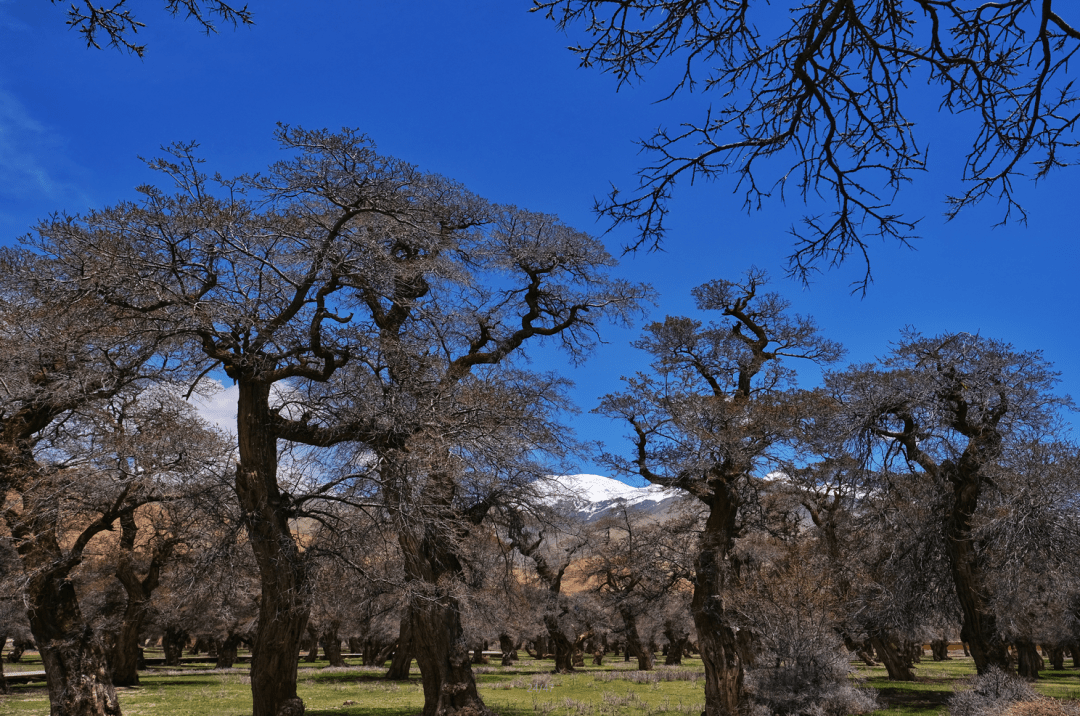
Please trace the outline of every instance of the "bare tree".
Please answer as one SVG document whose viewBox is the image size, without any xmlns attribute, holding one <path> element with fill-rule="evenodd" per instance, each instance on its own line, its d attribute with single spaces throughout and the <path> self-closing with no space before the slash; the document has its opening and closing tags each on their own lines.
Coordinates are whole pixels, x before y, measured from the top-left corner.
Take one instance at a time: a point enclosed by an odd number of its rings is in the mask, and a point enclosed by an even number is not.
<svg viewBox="0 0 1080 716">
<path fill-rule="evenodd" d="M 175 146 L 172 158 L 151 163 L 176 181 L 176 195 L 145 186 L 142 204 L 123 204 L 80 217 L 59 217 L 38 226 L 39 248 L 65 266 L 56 278 L 84 286 L 108 306 L 187 350 L 188 363 L 206 372 L 219 366 L 239 386 L 236 491 L 262 580 L 260 621 L 251 668 L 255 716 L 284 716 L 304 709 L 295 691 L 298 648 L 310 611 L 308 566 L 291 527 L 294 520 L 319 514 L 322 503 L 349 500 L 347 482 L 374 478 L 399 531 L 408 577 L 426 590 L 458 571 L 447 536 L 471 517 L 461 510 L 462 501 L 476 495 L 477 518 L 489 503 L 462 476 L 488 474 L 457 461 L 457 456 L 497 453 L 495 438 L 473 439 L 477 425 L 504 408 L 520 425 L 543 422 L 557 380 L 502 368 L 499 364 L 527 342 L 555 341 L 579 357 L 590 347 L 600 320 L 625 318 L 647 291 L 607 276 L 613 261 L 599 242 L 544 215 L 491 205 L 452 182 L 376 152 L 370 140 L 352 131 L 335 134 L 282 127 L 276 137 L 294 155 L 261 175 L 211 179 L 199 171 L 192 145 Z M 457 708 L 438 699 L 478 702 L 467 663 L 450 665 L 448 648 L 460 632 L 453 596 L 418 599 L 413 614 L 427 622 L 415 632 L 438 642 L 418 645 L 417 655 L 432 659 L 424 670 L 432 709 Z M 286 489 L 279 480 L 279 442 L 325 448 L 349 442 L 357 445 L 354 467 L 322 482 L 303 482 Z M 497 437 L 500 451 L 513 444 L 506 429 Z"/>
<path fill-rule="evenodd" d="M 88 48 L 101 49 L 102 44 L 132 53 L 142 58 L 146 50 L 146 45 L 136 44 L 135 36 L 145 25 L 136 18 L 129 5 L 129 0 L 120 0 L 109 5 L 95 6 L 91 0 L 77 0 L 69 6 L 67 25 L 81 34 L 85 40 Z M 165 12 L 173 16 L 183 15 L 185 19 L 195 22 L 206 35 L 218 32 L 213 19 L 236 26 L 253 24 L 253 17 L 247 6 L 237 7 L 223 0 L 163 0 Z M 55 4 L 60 0 L 50 0 Z"/>
<path fill-rule="evenodd" d="M 6 249 L 0 258 L 4 283 L 0 293 L 0 341 L 5 359 L 0 382 L 0 490 L 6 499 L 2 513 L 20 560 L 29 621 L 46 669 L 52 714 L 115 714 L 119 708 L 105 662 L 103 647 L 83 617 L 71 577 L 91 540 L 143 503 L 160 499 L 163 486 L 119 457 L 125 444 L 169 462 L 179 457 L 148 421 L 131 431 L 117 422 L 117 405 L 136 400 L 151 375 L 163 379 L 169 375 L 168 350 L 154 337 L 137 331 L 120 315 L 95 305 L 79 287 L 49 281 L 55 266 L 30 252 Z M 138 430 L 145 429 L 148 442 L 138 442 Z"/>
<path fill-rule="evenodd" d="M 671 317 L 649 326 L 644 337 L 635 344 L 653 356 L 653 373 L 626 378 L 626 391 L 604 397 L 597 411 L 630 424 L 633 450 L 630 457 L 606 456 L 616 469 L 638 474 L 653 483 L 686 491 L 704 504 L 708 513 L 698 546 L 692 607 L 706 673 L 706 715 L 735 716 L 748 705 L 743 685 L 744 659 L 736 638 L 736 623 L 728 608 L 727 595 L 740 578 L 735 542 L 754 513 L 755 492 L 761 488 L 764 475 L 780 463 L 782 445 L 791 443 L 805 397 L 793 387 L 794 372 L 783 364 L 785 357 L 829 363 L 842 354 L 839 345 L 820 336 L 812 319 L 788 314 L 788 303 L 777 294 L 764 292 L 766 275 L 752 269 L 741 282 L 716 280 L 693 290 L 699 309 L 719 312 L 724 321 L 705 325 L 691 318 Z"/>
<path fill-rule="evenodd" d="M 768 198 L 790 194 L 789 177 L 808 208 L 788 267 L 802 278 L 822 264 L 837 265 L 853 254 L 867 262 L 863 288 L 870 279 L 867 236 L 909 241 L 918 221 L 893 209 L 891 197 L 928 166 L 928 145 L 912 118 L 912 106 L 920 100 L 908 82 L 936 84 L 939 110 L 972 117 L 972 137 L 959 189 L 948 198 L 948 217 L 989 196 L 1005 206 L 1004 220 L 1026 217 L 1014 194 L 1014 180 L 1030 172 L 1035 180 L 1076 161 L 1077 96 L 1069 67 L 1080 46 L 1073 4 L 1054 0 L 1009 0 L 987 3 L 976 0 L 806 0 L 781 13 L 771 3 L 685 0 L 535 0 L 534 6 L 564 29 L 580 26 L 589 38 L 571 48 L 583 62 L 614 74 L 620 85 L 641 80 L 655 64 L 669 64 L 677 73 L 666 99 L 700 89 L 717 100 L 698 119 L 682 118 L 676 128 L 661 128 L 640 143 L 653 162 L 639 171 L 639 184 L 625 196 L 616 188 L 597 209 L 618 224 L 635 224 L 639 233 L 634 246 L 655 245 L 664 237 L 667 203 L 677 183 L 735 174 L 747 209 L 760 208 Z M 819 196 L 826 200 L 820 213 L 815 205 Z"/>
<path fill-rule="evenodd" d="M 1052 392 L 1058 377 L 1039 352 L 1019 352 L 1008 344 L 964 333 L 927 337 L 908 330 L 881 367 L 857 366 L 828 378 L 828 385 L 850 416 L 864 460 L 901 474 L 928 480 L 940 496 L 941 537 L 963 618 L 962 637 L 968 644 L 980 674 L 991 668 L 1009 669 L 1007 648 L 989 599 L 994 591 L 976 529 L 988 487 L 1008 477 L 1002 458 L 1017 446 L 1054 439 L 1060 429 L 1058 409 L 1071 405 L 1069 399 Z"/>
</svg>

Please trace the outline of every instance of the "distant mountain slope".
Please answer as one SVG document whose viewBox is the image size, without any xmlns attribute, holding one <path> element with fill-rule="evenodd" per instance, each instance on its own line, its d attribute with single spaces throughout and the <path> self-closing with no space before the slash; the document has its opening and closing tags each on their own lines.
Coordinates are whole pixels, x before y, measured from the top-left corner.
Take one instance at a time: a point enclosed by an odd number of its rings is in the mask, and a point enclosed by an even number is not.
<svg viewBox="0 0 1080 716">
<path fill-rule="evenodd" d="M 538 486 L 538 490 L 548 503 L 573 513 L 589 522 L 598 519 L 624 503 L 640 512 L 648 514 L 658 514 L 667 510 L 680 495 L 679 491 L 666 489 L 658 486 L 634 487 L 608 477 L 597 475 L 582 474 L 558 476 Z"/>
</svg>

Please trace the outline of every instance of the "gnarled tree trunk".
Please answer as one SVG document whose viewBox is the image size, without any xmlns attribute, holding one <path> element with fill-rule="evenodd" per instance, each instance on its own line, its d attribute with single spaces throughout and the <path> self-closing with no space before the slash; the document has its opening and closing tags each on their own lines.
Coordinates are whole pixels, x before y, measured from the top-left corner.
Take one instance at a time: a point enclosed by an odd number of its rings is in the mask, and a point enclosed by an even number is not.
<svg viewBox="0 0 1080 716">
<path fill-rule="evenodd" d="M 507 632 L 502 632 L 499 636 L 500 649 L 501 655 L 501 666 L 511 666 L 517 657 L 512 637 Z"/>
<path fill-rule="evenodd" d="M 644 671 L 652 670 L 654 665 L 654 655 L 651 649 L 642 644 L 637 628 L 636 615 L 629 609 L 621 607 L 619 611 L 624 624 L 627 640 L 628 651 L 637 658 L 639 670 Z"/>
<path fill-rule="evenodd" d="M 345 665 L 341 650 L 341 641 L 338 635 L 340 627 L 340 621 L 336 620 L 331 620 L 320 636 L 319 641 L 323 649 L 325 655 L 331 667 L 344 667 Z"/>
<path fill-rule="evenodd" d="M 671 620 L 665 621 L 664 633 L 665 637 L 668 641 L 668 648 L 665 660 L 665 666 L 681 665 L 683 656 L 689 641 L 689 632 L 683 629 L 677 629 L 675 625 Z"/>
<path fill-rule="evenodd" d="M 740 716 L 748 702 L 748 695 L 744 687 L 744 670 L 737 644 L 736 632 L 726 609 L 724 599 L 730 567 L 728 560 L 733 541 L 738 503 L 737 498 L 727 485 L 718 488 L 709 504 L 710 512 L 700 539 L 700 550 L 695 562 L 696 580 L 691 606 L 706 676 L 704 716 Z"/>
<path fill-rule="evenodd" d="M 261 587 L 260 607 L 251 663 L 251 681 L 254 716 L 300 716 L 304 711 L 303 701 L 297 696 L 296 683 L 300 641 L 306 627 L 310 611 L 308 570 L 290 529 L 288 521 L 291 505 L 288 497 L 281 494 L 277 482 L 277 442 L 269 408 L 270 384 L 240 377 L 237 415 L 239 463 L 235 480 L 243 520 L 259 570 Z"/>
<path fill-rule="evenodd" d="M 1022 640 L 1015 643 L 1017 653 L 1018 667 L 1018 675 L 1023 678 L 1030 680 L 1035 680 L 1039 678 L 1039 672 L 1042 667 L 1042 658 L 1039 656 L 1036 645 L 1031 640 Z"/>
<path fill-rule="evenodd" d="M 872 629 L 870 633 L 870 639 L 878 657 L 886 668 L 890 679 L 896 681 L 914 681 L 915 677 L 910 662 L 906 659 L 894 637 L 883 629 Z"/>
<path fill-rule="evenodd" d="M 385 677 L 389 680 L 408 680 L 410 673 L 410 667 L 413 659 L 411 629 L 411 618 L 410 611 L 406 608 L 401 619 L 399 629 L 399 635 L 391 665 Z"/>
<path fill-rule="evenodd" d="M 168 542 L 154 549 L 146 576 L 140 580 L 133 567 L 134 545 L 138 529 L 133 512 L 128 512 L 120 517 L 121 535 L 116 575 L 124 588 L 127 598 L 122 623 L 108 656 L 114 685 L 121 686 L 133 686 L 139 683 L 138 671 L 141 654 L 139 639 L 143 624 L 148 613 L 152 594 L 159 584 L 161 570 L 169 555 L 170 549 Z"/>
<path fill-rule="evenodd" d="M 120 707 L 109 673 L 104 647 L 82 615 L 72 582 L 67 577 L 67 569 L 60 573 L 48 569 L 45 565 L 61 561 L 61 552 L 53 534 L 39 532 L 33 540 L 16 542 L 25 567 L 30 575 L 25 589 L 30 625 L 45 669 L 49 695 L 51 716 L 120 716 Z M 33 569 L 30 565 L 40 565 L 40 569 Z"/>
<path fill-rule="evenodd" d="M 166 626 L 162 639 L 162 645 L 166 666 L 180 666 L 183 653 L 183 649 L 186 644 L 188 637 L 188 633 L 181 628 L 172 624 Z"/>
<path fill-rule="evenodd" d="M 953 489 L 953 503 L 946 520 L 946 549 L 956 592 L 963 614 L 962 637 L 967 643 L 978 673 L 983 674 L 993 665 L 1005 671 L 1010 671 L 1007 645 L 1003 642 L 997 629 L 995 616 L 987 601 L 988 583 L 979 561 L 973 538 L 973 516 L 977 508 L 981 489 L 980 477 L 973 469 L 966 472 L 960 464 L 949 476 Z M 961 459 L 961 463 L 974 448 L 970 446 Z"/>
<path fill-rule="evenodd" d="M 217 651 L 217 660 L 215 664 L 215 669 L 221 669 L 232 668 L 237 658 L 237 649 L 242 640 L 240 635 L 233 632 L 229 632 L 225 639 L 218 644 Z"/>
</svg>

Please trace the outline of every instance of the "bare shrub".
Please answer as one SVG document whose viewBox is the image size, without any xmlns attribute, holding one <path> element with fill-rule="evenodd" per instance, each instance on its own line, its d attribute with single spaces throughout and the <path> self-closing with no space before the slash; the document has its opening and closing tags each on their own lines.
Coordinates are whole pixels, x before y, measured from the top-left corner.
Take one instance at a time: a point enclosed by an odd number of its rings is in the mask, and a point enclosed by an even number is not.
<svg viewBox="0 0 1080 716">
<path fill-rule="evenodd" d="M 972 677 L 965 681 L 969 688 L 959 691 L 949 700 L 950 716 L 1003 716 L 1014 713 L 1011 709 L 1016 706 L 1030 702 L 1036 702 L 1041 698 L 1026 681 L 992 666 L 985 674 Z M 1019 711 L 1015 714 L 1028 712 Z M 1042 713 L 1036 711 L 1032 714 Z"/>
<path fill-rule="evenodd" d="M 780 650 L 774 652 L 775 667 L 754 669 L 747 672 L 747 685 L 756 708 L 753 714 L 784 714 L 788 716 L 844 716 L 867 713 L 878 708 L 873 690 L 860 689 L 851 682 L 850 675 L 851 668 L 844 652 L 834 636 L 828 633 L 798 634 L 793 631 L 788 633 L 791 638 L 780 658 Z M 774 649 L 780 641 L 774 638 Z"/>
<path fill-rule="evenodd" d="M 1002 712 L 1002 716 L 1080 716 L 1080 707 L 1074 702 L 1063 702 L 1050 698 L 1044 697 L 1036 700 L 1016 703 L 1008 707 Z"/>
</svg>

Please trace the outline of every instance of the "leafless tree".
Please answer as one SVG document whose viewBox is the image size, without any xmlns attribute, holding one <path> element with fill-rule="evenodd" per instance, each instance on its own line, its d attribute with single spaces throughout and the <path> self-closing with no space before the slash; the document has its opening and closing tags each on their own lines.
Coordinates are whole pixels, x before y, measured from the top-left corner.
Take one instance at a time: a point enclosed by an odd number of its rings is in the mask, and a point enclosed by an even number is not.
<svg viewBox="0 0 1080 716">
<path fill-rule="evenodd" d="M 95 6 L 91 0 L 75 0 L 69 6 L 67 25 L 81 34 L 85 40 L 88 48 L 101 49 L 102 44 L 132 53 L 141 58 L 147 49 L 145 45 L 136 44 L 135 36 L 145 25 L 137 19 L 130 7 L 129 0 L 120 0 L 109 5 Z M 253 17 L 247 6 L 237 7 L 223 0 L 163 0 L 165 12 L 173 16 L 183 15 L 185 19 L 193 21 L 208 35 L 217 32 L 213 19 L 217 17 L 219 21 L 235 26 L 253 24 Z M 60 0 L 50 0 L 55 4 Z"/>
<path fill-rule="evenodd" d="M 255 716 L 281 716 L 302 710 L 295 683 L 298 648 L 309 614 L 307 563 L 292 531 L 292 521 L 317 514 L 321 503 L 348 500 L 347 482 L 374 478 L 399 531 L 408 575 L 416 585 L 436 583 L 457 570 L 443 533 L 428 524 L 461 524 L 471 478 L 490 474 L 469 465 L 480 455 L 506 449 L 510 430 L 487 430 L 487 442 L 474 430 L 501 409 L 518 421 L 542 424 L 554 380 L 499 365 L 527 342 L 554 341 L 579 357 L 592 345 L 600 321 L 625 319 L 647 290 L 609 277 L 612 260 L 599 242 L 547 216 L 489 204 L 452 182 L 376 152 L 371 140 L 354 132 L 331 133 L 282 127 L 276 136 L 293 155 L 260 175 L 212 179 L 201 173 L 191 145 L 173 147 L 173 157 L 151 163 L 176 181 L 177 194 L 144 186 L 144 199 L 76 217 L 59 216 L 38 226 L 38 247 L 65 266 L 54 278 L 83 286 L 109 307 L 186 350 L 188 364 L 206 372 L 218 366 L 239 385 L 236 490 L 262 579 L 261 617 L 251 668 Z M 430 621 L 418 632 L 439 641 L 417 651 L 432 660 L 423 671 L 431 684 L 429 709 L 455 708 L 439 698 L 479 704 L 467 663 L 450 665 L 448 648 L 460 631 L 453 600 L 418 599 Z M 355 469 L 293 493 L 279 484 L 279 442 L 326 448 L 351 442 L 356 448 Z"/>
<path fill-rule="evenodd" d="M 794 372 L 783 363 L 784 359 L 805 359 L 824 364 L 835 360 L 841 355 L 841 346 L 822 337 L 812 319 L 789 314 L 787 302 L 775 293 L 765 292 L 766 275 L 753 269 L 739 282 L 716 280 L 693 290 L 699 309 L 718 312 L 724 319 L 704 325 L 695 319 L 668 316 L 662 323 L 653 323 L 636 345 L 653 356 L 653 372 L 625 378 L 626 390 L 605 397 L 597 411 L 630 424 L 631 457 L 606 456 L 617 470 L 638 474 L 655 484 L 682 489 L 703 503 L 708 512 L 696 559 L 693 612 L 706 673 L 706 713 L 710 716 L 735 716 L 748 705 L 743 679 L 744 668 L 733 615 L 728 611 L 727 594 L 740 579 L 735 543 L 755 513 L 755 495 L 765 484 L 765 474 L 780 465 L 782 446 L 792 443 L 806 397 L 794 387 Z"/>
<path fill-rule="evenodd" d="M 696 515 L 683 515 L 667 520 L 641 514 L 624 504 L 611 515 L 593 525 L 589 553 L 584 568 L 592 586 L 599 594 L 604 604 L 620 616 L 629 654 L 637 659 L 639 670 L 652 670 L 655 657 L 650 647 L 665 627 L 673 628 L 673 622 L 665 625 L 665 620 L 657 617 L 668 614 L 668 602 L 682 603 L 676 593 L 690 590 L 694 566 L 688 561 L 700 526 Z"/>
<path fill-rule="evenodd" d="M 534 6 L 564 29 L 582 28 L 588 39 L 571 47 L 585 66 L 595 65 L 616 77 L 620 86 L 640 80 L 656 65 L 670 65 L 677 73 L 666 99 L 698 90 L 716 99 L 698 119 L 683 118 L 675 128 L 661 128 L 640 143 L 653 162 L 639 171 L 639 184 L 625 196 L 615 188 L 597 209 L 618 224 L 635 224 L 639 233 L 634 246 L 655 246 L 664 236 L 667 204 L 677 183 L 735 175 L 747 209 L 760 208 L 767 199 L 797 192 L 811 211 L 794 232 L 799 242 L 789 258 L 790 271 L 804 278 L 822 264 L 837 265 L 853 253 L 867 262 L 863 288 L 870 279 L 867 237 L 877 236 L 907 243 L 918 223 L 892 207 L 892 197 L 928 165 L 928 140 L 913 121 L 913 106 L 921 100 L 910 84 L 935 84 L 940 111 L 972 117 L 972 137 L 958 191 L 948 197 L 948 218 L 989 196 L 1005 207 L 1003 221 L 1027 216 L 1015 197 L 1014 180 L 1029 173 L 1035 180 L 1076 162 L 1077 95 L 1069 67 L 1080 46 L 1080 32 L 1073 4 L 1050 0 L 1009 0 L 987 3 L 977 0 L 804 0 L 782 10 L 767 2 L 706 0 L 535 0 Z"/>
<path fill-rule="evenodd" d="M 977 538 L 976 529 L 989 487 L 1008 478 L 1004 457 L 1017 447 L 1055 439 L 1061 429 L 1058 410 L 1071 405 L 1069 399 L 1053 392 L 1058 376 L 1040 353 L 1019 351 L 1008 344 L 964 333 L 927 337 L 908 330 L 881 366 L 856 366 L 827 378 L 828 385 L 851 418 L 863 460 L 895 474 L 929 480 L 938 495 L 941 540 L 963 616 L 962 638 L 968 643 L 980 674 L 993 667 L 1009 669 L 1007 648 L 989 599 L 993 591 L 982 544 Z"/>
<path fill-rule="evenodd" d="M 120 315 L 98 306 L 77 286 L 49 281 L 55 265 L 30 252 L 6 248 L 0 258 L 4 280 L 0 293 L 0 341 L 5 359 L 0 381 L 0 490 L 6 498 L 2 513 L 20 560 L 29 619 L 47 674 L 53 714 L 110 714 L 119 710 L 99 640 L 84 619 L 70 578 L 91 540 L 141 504 L 162 498 L 164 485 L 119 456 L 129 447 L 161 466 L 170 461 L 193 458 L 174 451 L 167 436 L 156 432 L 153 416 L 141 415 L 127 428 L 117 421 L 117 405 L 138 402 L 151 376 L 165 381 L 170 374 L 169 352 L 158 339 L 138 331 Z"/>
</svg>

